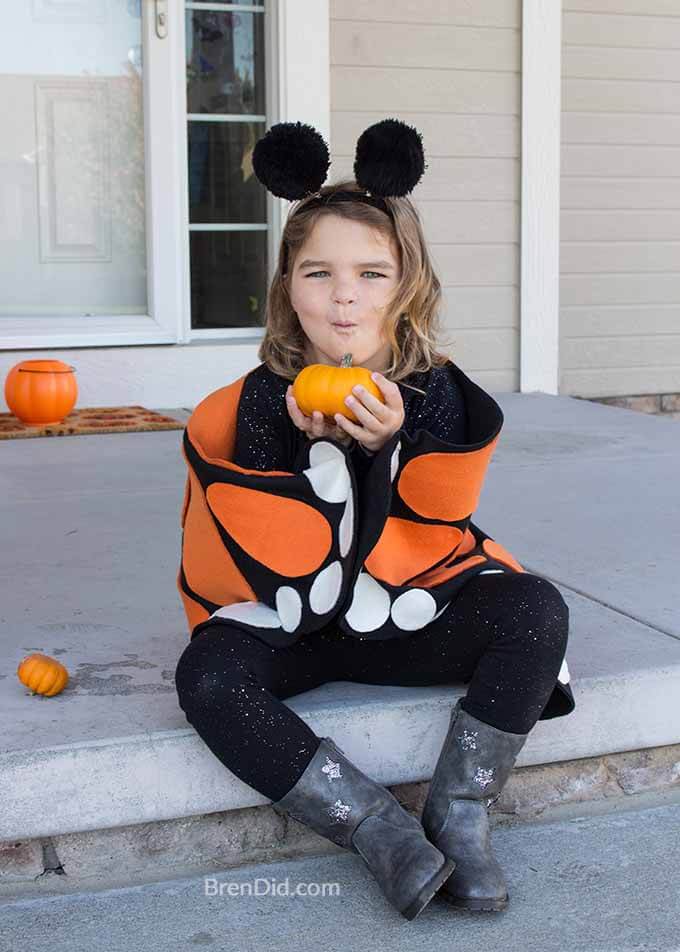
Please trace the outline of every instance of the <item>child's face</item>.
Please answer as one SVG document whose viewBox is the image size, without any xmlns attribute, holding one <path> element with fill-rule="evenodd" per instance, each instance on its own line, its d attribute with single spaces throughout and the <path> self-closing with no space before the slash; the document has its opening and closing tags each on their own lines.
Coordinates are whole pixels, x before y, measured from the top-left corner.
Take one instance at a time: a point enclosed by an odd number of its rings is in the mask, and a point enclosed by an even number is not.
<svg viewBox="0 0 680 952">
<path fill-rule="evenodd" d="M 343 219 L 335 215 L 322 215 L 297 254 L 288 285 L 291 301 L 307 338 L 307 362 L 339 365 L 343 355 L 351 351 L 354 365 L 382 372 L 389 364 L 391 353 L 389 343 L 382 334 L 386 307 L 398 284 L 400 277 L 396 245 L 392 240 L 361 223 Z M 335 321 L 352 321 L 355 325 L 344 329 L 333 325 Z"/>
</svg>

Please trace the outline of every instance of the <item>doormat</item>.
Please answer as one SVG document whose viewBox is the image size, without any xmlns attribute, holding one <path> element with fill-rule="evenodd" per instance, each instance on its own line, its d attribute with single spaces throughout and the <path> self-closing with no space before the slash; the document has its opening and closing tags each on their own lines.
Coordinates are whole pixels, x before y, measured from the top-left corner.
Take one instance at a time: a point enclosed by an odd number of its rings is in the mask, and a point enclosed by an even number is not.
<svg viewBox="0 0 680 952">
<path fill-rule="evenodd" d="M 179 430 L 185 427 L 184 422 L 141 406 L 119 406 L 75 409 L 60 423 L 32 426 L 27 426 L 11 413 L 0 413 L 0 439 L 25 438 L 48 436 L 83 435 L 87 434 L 161 430 Z"/>
</svg>

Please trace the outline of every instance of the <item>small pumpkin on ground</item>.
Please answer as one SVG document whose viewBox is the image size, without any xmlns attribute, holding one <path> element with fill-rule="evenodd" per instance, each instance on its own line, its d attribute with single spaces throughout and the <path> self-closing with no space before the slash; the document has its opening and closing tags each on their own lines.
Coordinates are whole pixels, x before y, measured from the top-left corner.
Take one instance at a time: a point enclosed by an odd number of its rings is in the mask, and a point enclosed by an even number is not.
<svg viewBox="0 0 680 952">
<path fill-rule="evenodd" d="M 56 659 L 42 653 L 37 652 L 28 655 L 18 664 L 17 673 L 18 679 L 34 693 L 46 696 L 53 696 L 61 692 L 65 687 L 69 679 L 68 672 L 64 665 Z"/>
</svg>

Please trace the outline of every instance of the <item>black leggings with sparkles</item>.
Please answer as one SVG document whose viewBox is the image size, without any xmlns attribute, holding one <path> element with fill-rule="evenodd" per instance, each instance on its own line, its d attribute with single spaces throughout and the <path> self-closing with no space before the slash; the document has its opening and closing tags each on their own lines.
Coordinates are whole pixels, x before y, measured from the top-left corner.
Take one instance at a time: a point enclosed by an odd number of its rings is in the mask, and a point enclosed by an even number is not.
<svg viewBox="0 0 680 952">
<path fill-rule="evenodd" d="M 282 701 L 330 681 L 351 681 L 371 684 L 415 686 L 470 682 L 462 706 L 473 716 L 500 729 L 517 733 L 528 733 L 539 718 L 551 694 L 566 651 L 569 610 L 560 593 L 550 581 L 528 573 L 474 575 L 443 614 L 426 627 L 407 636 L 380 641 L 360 639 L 346 634 L 333 624 L 304 636 L 290 647 L 272 647 L 227 622 L 204 630 L 188 643 L 177 664 L 175 680 L 180 705 L 190 723 L 221 762 L 240 779 L 274 802 L 280 799 L 295 785 L 321 742 L 310 726 Z"/>
</svg>

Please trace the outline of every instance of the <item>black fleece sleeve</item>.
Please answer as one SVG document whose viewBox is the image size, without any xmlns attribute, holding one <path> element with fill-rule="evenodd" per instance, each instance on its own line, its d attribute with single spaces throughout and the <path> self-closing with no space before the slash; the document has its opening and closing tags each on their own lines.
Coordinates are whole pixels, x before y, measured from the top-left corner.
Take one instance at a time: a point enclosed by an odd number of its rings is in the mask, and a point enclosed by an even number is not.
<svg viewBox="0 0 680 952">
<path fill-rule="evenodd" d="M 290 436 L 289 419 L 285 403 L 285 390 L 273 375 L 256 371 L 247 376 L 241 394 L 238 410 L 236 439 L 233 462 L 245 468 L 264 471 L 271 470 L 292 471 L 294 452 Z"/>
<path fill-rule="evenodd" d="M 425 396 L 418 396 L 410 402 L 406 412 L 405 429 L 413 436 L 418 429 L 423 429 L 437 438 L 456 444 L 465 444 L 468 440 L 467 415 L 464 396 L 460 386 L 445 367 L 436 367 L 431 370 Z"/>
</svg>

